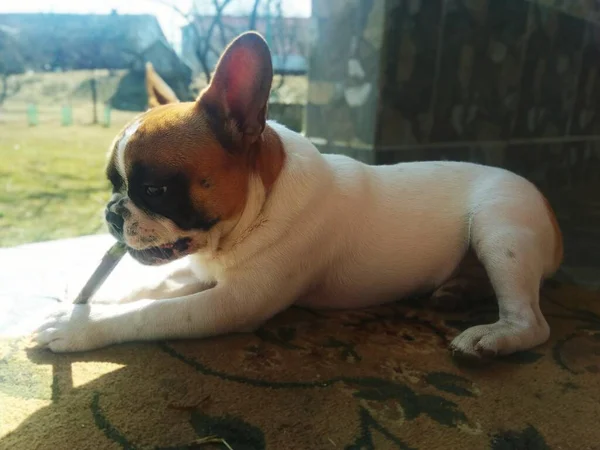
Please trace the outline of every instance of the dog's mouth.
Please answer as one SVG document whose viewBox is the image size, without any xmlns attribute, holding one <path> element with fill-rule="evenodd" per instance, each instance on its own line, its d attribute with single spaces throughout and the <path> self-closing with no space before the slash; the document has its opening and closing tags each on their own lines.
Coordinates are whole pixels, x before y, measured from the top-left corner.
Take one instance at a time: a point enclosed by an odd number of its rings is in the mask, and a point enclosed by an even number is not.
<svg viewBox="0 0 600 450">
<path fill-rule="evenodd" d="M 159 265 L 164 264 L 187 255 L 193 251 L 191 238 L 185 236 L 172 243 L 163 244 L 159 246 L 150 247 L 143 249 L 137 249 L 129 248 L 128 250 L 132 257 L 141 263 L 147 265 Z"/>
</svg>

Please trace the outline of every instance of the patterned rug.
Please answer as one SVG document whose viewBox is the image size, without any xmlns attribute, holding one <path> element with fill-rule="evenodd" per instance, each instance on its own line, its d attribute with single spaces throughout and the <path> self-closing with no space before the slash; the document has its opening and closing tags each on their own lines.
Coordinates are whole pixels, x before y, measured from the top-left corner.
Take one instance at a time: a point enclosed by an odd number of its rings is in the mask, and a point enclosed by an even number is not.
<svg viewBox="0 0 600 450">
<path fill-rule="evenodd" d="M 495 320 L 496 309 L 491 303 L 467 314 L 443 314 L 424 308 L 416 301 L 357 311 L 317 313 L 295 308 L 280 315 L 256 333 L 205 340 L 122 345 L 83 354 L 54 355 L 46 351 L 28 350 L 21 340 L 5 340 L 0 343 L 0 449 L 15 450 L 50 449 L 286 449 L 600 449 L 600 294 L 560 285 L 544 288 L 543 309 L 552 326 L 551 340 L 544 346 L 474 368 L 455 363 L 447 349 L 448 342 L 466 326 Z M 224 439 L 221 443 L 208 444 L 210 435 Z"/>
</svg>

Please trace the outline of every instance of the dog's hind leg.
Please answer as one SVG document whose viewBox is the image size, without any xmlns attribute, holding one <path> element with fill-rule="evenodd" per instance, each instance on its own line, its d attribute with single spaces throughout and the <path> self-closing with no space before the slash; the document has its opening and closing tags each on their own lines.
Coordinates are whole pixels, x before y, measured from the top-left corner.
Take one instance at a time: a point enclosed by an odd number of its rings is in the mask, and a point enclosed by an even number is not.
<svg viewBox="0 0 600 450">
<path fill-rule="evenodd" d="M 451 344 L 452 351 L 460 356 L 476 358 L 507 354 L 532 348 L 545 342 L 549 336 L 549 326 L 540 309 L 539 303 L 540 285 L 545 276 L 556 270 L 555 249 L 557 242 L 556 229 L 553 230 L 552 221 L 548 220 L 549 212 L 537 198 L 526 201 L 505 196 L 482 207 L 473 216 L 471 232 L 471 246 L 486 270 L 495 292 L 499 307 L 499 320 L 495 323 L 475 326 L 468 329 L 455 338 Z"/>
</svg>

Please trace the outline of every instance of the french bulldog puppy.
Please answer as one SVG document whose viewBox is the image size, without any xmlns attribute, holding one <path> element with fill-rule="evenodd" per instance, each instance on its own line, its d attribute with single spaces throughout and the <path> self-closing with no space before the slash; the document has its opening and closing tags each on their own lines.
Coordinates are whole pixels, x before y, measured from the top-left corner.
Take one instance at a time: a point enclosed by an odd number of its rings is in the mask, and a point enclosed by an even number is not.
<svg viewBox="0 0 600 450">
<path fill-rule="evenodd" d="M 127 303 L 71 305 L 59 309 L 37 330 L 36 343 L 57 352 L 84 351 L 122 342 L 205 337 L 252 330 L 292 304 L 313 308 L 360 308 L 393 301 L 418 292 L 443 292 L 448 283 L 469 287 L 456 281 L 465 260 L 474 260 L 486 275 L 499 304 L 499 321 L 469 328 L 451 342 L 452 351 L 475 358 L 509 354 L 545 343 L 550 329 L 538 305 L 541 281 L 555 273 L 562 259 L 562 237 L 554 215 L 543 195 L 527 180 L 508 171 L 470 163 L 450 162 L 419 162 L 373 167 L 344 156 L 321 154 L 307 138 L 265 118 L 273 74 L 270 50 L 261 36 L 251 31 L 238 36 L 224 51 L 211 82 L 194 103 L 173 101 L 149 109 L 129 123 L 112 143 L 106 172 L 114 191 L 105 213 L 111 234 L 128 245 L 130 254 L 142 264 L 157 265 L 186 257 L 189 263 L 183 275 L 196 281 L 176 288 L 147 289 Z M 173 98 L 170 92 L 153 99 L 166 99 Z"/>
</svg>

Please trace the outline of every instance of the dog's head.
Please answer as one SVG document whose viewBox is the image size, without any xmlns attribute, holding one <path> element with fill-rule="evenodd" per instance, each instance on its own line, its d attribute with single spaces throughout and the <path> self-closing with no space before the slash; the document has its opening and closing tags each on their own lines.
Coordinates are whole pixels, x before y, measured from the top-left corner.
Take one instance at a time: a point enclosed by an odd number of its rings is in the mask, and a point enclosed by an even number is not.
<svg viewBox="0 0 600 450">
<path fill-rule="evenodd" d="M 283 164 L 284 155 L 279 138 L 266 124 L 267 105 L 273 74 L 270 51 L 265 41 L 257 33 L 249 32 L 241 35 L 228 46 L 221 57 L 211 82 L 195 102 L 182 103 L 174 101 L 174 95 L 151 68 L 147 68 L 147 80 L 150 102 L 160 103 L 130 122 L 114 140 L 110 151 L 106 174 L 113 186 L 113 195 L 106 208 L 106 219 L 112 234 L 127 244 L 133 257 L 145 264 L 162 264 L 205 248 L 211 235 L 222 235 L 239 218 L 245 206 L 251 177 L 256 173 L 267 191 L 274 182 Z M 160 83 L 153 83 L 148 77 L 155 77 Z"/>
</svg>

